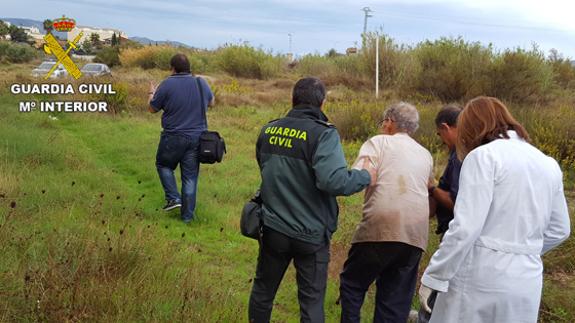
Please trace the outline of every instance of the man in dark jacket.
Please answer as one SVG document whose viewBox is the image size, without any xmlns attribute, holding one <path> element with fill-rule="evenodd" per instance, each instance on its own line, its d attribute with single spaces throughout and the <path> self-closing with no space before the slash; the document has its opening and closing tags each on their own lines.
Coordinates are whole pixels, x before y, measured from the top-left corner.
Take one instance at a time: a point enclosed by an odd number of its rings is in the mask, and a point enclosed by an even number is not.
<svg viewBox="0 0 575 323">
<path fill-rule="evenodd" d="M 371 169 L 369 160 L 364 160 L 364 170 L 348 170 L 338 133 L 335 127 L 327 122 L 327 118 L 321 109 L 325 99 L 325 86 L 318 78 L 306 78 L 298 81 L 293 90 L 292 101 L 293 107 L 285 117 L 271 122 L 262 128 L 256 147 L 256 155 L 262 178 L 261 190 L 263 219 L 263 237 L 261 242 L 255 279 L 249 303 L 249 322 L 269 322 L 274 298 L 285 271 L 293 258 L 296 269 L 301 322 L 324 322 L 324 311 L 323 307 L 329 258 L 329 241 L 337 226 L 338 208 L 336 196 L 353 194 L 362 190 L 374 181 L 375 171 Z"/>
<path fill-rule="evenodd" d="M 439 181 L 439 186 L 430 188 L 429 193 L 430 197 L 434 199 L 436 203 L 437 226 L 436 233 L 440 235 L 440 241 L 450 225 L 449 224 L 454 217 L 454 206 L 458 192 L 459 184 L 459 177 L 462 164 L 457 157 L 456 150 L 457 132 L 457 119 L 463 108 L 456 104 L 450 104 L 443 107 L 437 115 L 435 121 L 437 134 L 449 150 L 449 157 L 447 165 Z M 429 322 L 431 315 L 422 306 L 418 314 L 418 323 L 425 323 Z M 428 300 L 428 306 L 432 309 L 438 294 L 434 290 Z"/>
<path fill-rule="evenodd" d="M 451 104 L 442 108 L 436 117 L 435 121 L 438 135 L 449 150 L 449 156 L 448 163 L 439 181 L 439 186 L 430 188 L 430 195 L 437 203 L 437 207 L 436 212 L 438 224 L 436 233 L 441 235 L 441 239 L 447 230 L 449 224 L 454 217 L 453 210 L 459 187 L 459 176 L 461 168 L 461 162 L 458 160 L 455 147 L 457 139 L 457 119 L 462 108 L 455 104 Z"/>
</svg>

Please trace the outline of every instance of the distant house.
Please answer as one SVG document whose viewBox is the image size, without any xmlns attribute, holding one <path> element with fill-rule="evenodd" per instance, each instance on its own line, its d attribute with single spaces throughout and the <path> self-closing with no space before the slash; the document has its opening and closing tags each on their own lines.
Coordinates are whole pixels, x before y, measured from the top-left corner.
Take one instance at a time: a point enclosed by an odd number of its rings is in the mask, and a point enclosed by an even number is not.
<svg viewBox="0 0 575 323">
<path fill-rule="evenodd" d="M 113 34 L 119 35 L 123 40 L 128 38 L 126 34 L 120 30 L 116 29 L 106 28 L 93 27 L 83 26 L 75 26 L 77 27 L 67 33 L 67 37 L 69 41 L 73 40 L 80 32 L 84 32 L 79 42 L 81 45 L 86 39 L 90 41 L 91 34 L 95 34 L 99 35 L 99 39 L 104 43 L 110 42 Z"/>
<path fill-rule="evenodd" d="M 15 25 L 16 26 L 24 31 L 35 44 L 37 45 L 43 42 L 43 39 L 44 35 L 39 29 L 39 28 L 33 26 Z M 11 39 L 10 35 L 7 35 L 3 37 L 6 41 Z M 9 27 L 13 24 L 7 21 L 3 22 Z"/>
<path fill-rule="evenodd" d="M 346 49 L 346 55 L 352 55 L 357 54 L 358 51 L 356 47 L 351 47 Z"/>
<path fill-rule="evenodd" d="M 39 28 L 35 27 L 21 26 L 19 27 L 24 30 L 28 35 L 32 37 L 36 37 L 40 36 L 40 38 L 44 36 L 43 35 L 40 31 Z"/>
<path fill-rule="evenodd" d="M 19 27 L 24 30 L 24 31 L 34 42 L 36 47 L 40 47 L 44 42 L 44 34 L 40 32 L 39 28 L 35 27 L 21 26 Z"/>
</svg>

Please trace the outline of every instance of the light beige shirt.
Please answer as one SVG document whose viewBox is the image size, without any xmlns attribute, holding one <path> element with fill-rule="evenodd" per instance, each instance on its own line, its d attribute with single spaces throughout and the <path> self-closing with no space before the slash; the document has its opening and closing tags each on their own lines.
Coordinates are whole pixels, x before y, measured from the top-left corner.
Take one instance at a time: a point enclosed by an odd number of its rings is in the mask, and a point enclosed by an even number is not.
<svg viewBox="0 0 575 323">
<path fill-rule="evenodd" d="M 359 153 L 358 158 L 354 164 L 354 168 L 361 169 L 366 155 L 377 169 L 377 180 L 375 185 L 370 187 L 366 190 L 363 209 L 363 217 L 356 230 L 351 243 L 392 241 L 405 243 L 426 250 L 428 238 L 429 216 L 428 185 L 433 179 L 433 160 L 430 152 L 405 133 L 397 133 L 393 135 L 380 135 L 373 137 L 363 144 Z"/>
</svg>

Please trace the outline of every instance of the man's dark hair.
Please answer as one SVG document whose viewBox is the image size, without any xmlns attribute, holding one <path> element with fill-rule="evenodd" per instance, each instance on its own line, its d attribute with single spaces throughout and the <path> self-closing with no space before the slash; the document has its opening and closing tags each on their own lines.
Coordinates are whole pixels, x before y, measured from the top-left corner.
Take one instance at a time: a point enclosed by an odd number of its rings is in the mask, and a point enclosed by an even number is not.
<svg viewBox="0 0 575 323">
<path fill-rule="evenodd" d="M 178 53 L 173 56 L 170 61 L 170 66 L 174 69 L 176 73 L 191 73 L 190 70 L 190 64 L 188 59 L 185 54 Z"/>
<path fill-rule="evenodd" d="M 458 104 L 453 103 L 443 107 L 437 115 L 435 119 L 436 128 L 442 125 L 440 124 L 446 123 L 449 127 L 457 127 L 457 119 L 460 113 L 464 109 Z"/>
<path fill-rule="evenodd" d="M 292 104 L 294 107 L 300 105 L 309 105 L 315 107 L 321 107 L 322 104 L 325 98 L 326 92 L 325 86 L 321 80 L 317 78 L 310 77 L 301 79 L 295 84 L 292 95 Z"/>
</svg>

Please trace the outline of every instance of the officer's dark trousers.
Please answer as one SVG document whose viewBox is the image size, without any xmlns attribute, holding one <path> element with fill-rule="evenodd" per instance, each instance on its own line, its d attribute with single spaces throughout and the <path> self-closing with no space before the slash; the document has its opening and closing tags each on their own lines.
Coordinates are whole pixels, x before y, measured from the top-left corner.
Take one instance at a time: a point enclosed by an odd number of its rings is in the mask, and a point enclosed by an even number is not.
<svg viewBox="0 0 575 323">
<path fill-rule="evenodd" d="M 311 244 L 299 241 L 264 226 L 263 237 L 259 252 L 256 274 L 249 302 L 249 320 L 256 323 L 269 322 L 273 305 L 273 301 L 281 281 L 289 264 L 293 258 L 297 274 L 298 296 L 300 307 L 300 322 L 324 322 L 324 304 L 329 256 L 329 243 L 318 245 Z"/>
<path fill-rule="evenodd" d="M 376 280 L 376 304 L 373 322 L 378 323 L 389 322 L 405 323 L 409 315 L 411 303 L 415 289 L 418 267 L 421 256 L 423 250 L 407 244 L 396 242 L 366 242 L 352 244 L 340 278 L 340 299 L 342 307 L 341 323 L 360 322 L 360 312 L 367 290 L 372 283 Z"/>
</svg>

